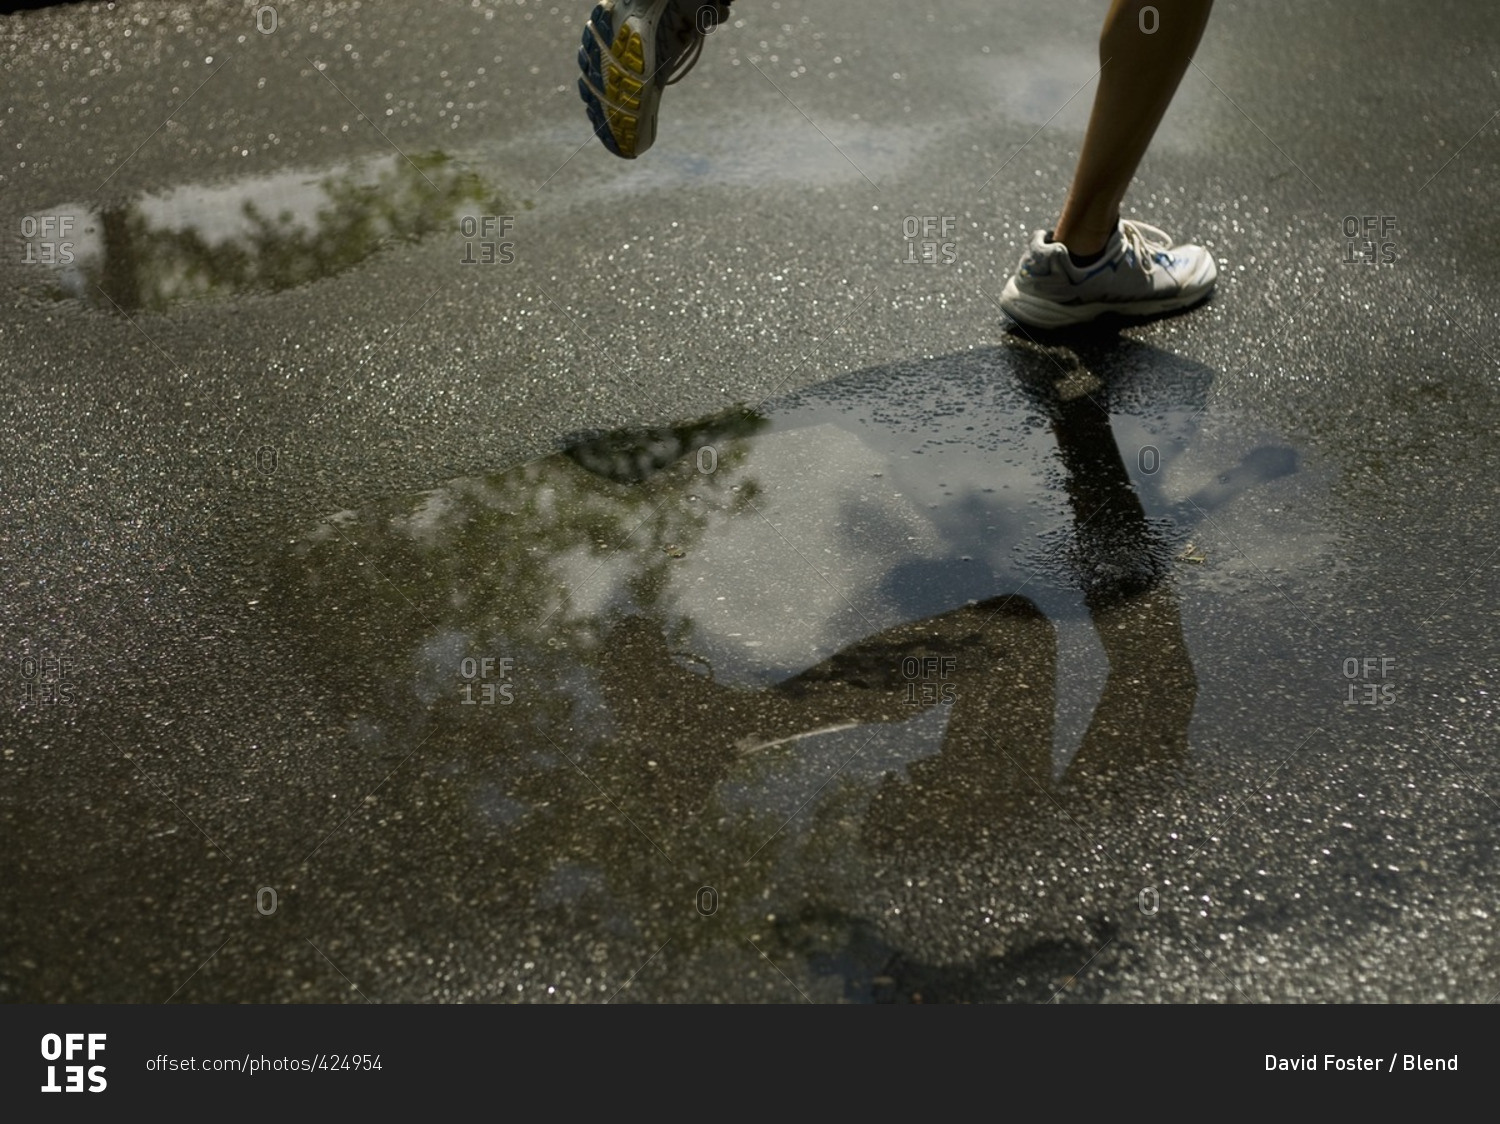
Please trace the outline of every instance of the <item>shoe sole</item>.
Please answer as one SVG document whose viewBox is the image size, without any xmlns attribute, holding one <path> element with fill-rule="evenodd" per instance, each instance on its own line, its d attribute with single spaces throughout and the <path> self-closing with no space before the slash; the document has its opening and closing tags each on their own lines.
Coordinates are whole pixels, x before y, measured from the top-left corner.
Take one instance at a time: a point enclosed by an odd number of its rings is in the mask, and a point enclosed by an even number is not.
<svg viewBox="0 0 1500 1124">
<path fill-rule="evenodd" d="M 595 134 L 610 152 L 625 159 L 634 159 L 653 144 L 660 93 L 657 83 L 647 78 L 649 58 L 655 53 L 642 34 L 639 19 L 626 19 L 616 28 L 613 20 L 617 13 L 598 4 L 585 25 L 577 61 L 582 73 L 577 85 Z"/>
<path fill-rule="evenodd" d="M 1126 317 L 1148 317 L 1191 308 L 1204 301 L 1213 293 L 1215 281 L 1195 292 L 1150 300 L 1126 302 L 1116 301 L 1064 304 L 1030 296 L 1020 291 L 1013 278 L 1008 281 L 999 301 L 1001 308 L 1015 321 L 1025 326 L 1046 330 L 1063 328 L 1088 323 L 1108 314 L 1114 314 Z"/>
</svg>

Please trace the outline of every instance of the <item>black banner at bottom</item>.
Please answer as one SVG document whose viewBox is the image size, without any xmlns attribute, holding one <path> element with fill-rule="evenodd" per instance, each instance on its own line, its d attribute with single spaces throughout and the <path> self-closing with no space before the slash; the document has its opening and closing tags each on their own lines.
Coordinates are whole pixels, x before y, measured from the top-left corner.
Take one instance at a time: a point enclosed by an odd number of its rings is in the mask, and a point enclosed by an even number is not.
<svg viewBox="0 0 1500 1124">
<path fill-rule="evenodd" d="M 874 1009 L 769 1007 L 193 1006 L 73 1006 L 0 1006 L 0 1095 L 10 1120 L 97 1119 L 124 1109 L 264 1109 L 286 1114 L 429 1106 L 458 1097 L 564 1096 L 569 1110 L 669 1101 L 782 1105 L 815 1087 L 848 1109 L 868 1098 L 886 1108 L 908 1096 L 920 1104 L 950 1096 L 1017 1097 L 1026 1089 L 1066 1089 L 1070 1107 L 1081 1098 L 1118 1106 L 1137 1094 L 1194 1099 L 1181 1084 L 1275 1102 L 1317 1090 L 1390 1107 L 1394 1099 L 1443 1097 L 1482 1090 L 1495 1046 L 1493 1007 L 906 1007 L 878 1013 Z"/>
</svg>

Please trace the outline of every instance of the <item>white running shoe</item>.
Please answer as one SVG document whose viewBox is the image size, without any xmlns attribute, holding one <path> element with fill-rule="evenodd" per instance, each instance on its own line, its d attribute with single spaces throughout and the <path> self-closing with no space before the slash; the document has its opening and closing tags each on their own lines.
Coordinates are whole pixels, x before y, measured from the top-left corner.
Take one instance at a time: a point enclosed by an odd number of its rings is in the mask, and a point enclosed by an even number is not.
<svg viewBox="0 0 1500 1124">
<path fill-rule="evenodd" d="M 1100 258 L 1083 267 L 1074 265 L 1064 244 L 1048 240 L 1050 231 L 1036 230 L 1014 276 L 1007 283 L 1000 299 L 1001 308 L 1020 324 L 1040 329 L 1054 329 L 1087 322 L 1109 312 L 1127 316 L 1148 316 L 1186 308 L 1204 299 L 1216 284 L 1217 268 L 1212 254 L 1198 245 L 1174 245 L 1171 237 L 1159 228 L 1135 220 L 1122 219 Z"/>
</svg>

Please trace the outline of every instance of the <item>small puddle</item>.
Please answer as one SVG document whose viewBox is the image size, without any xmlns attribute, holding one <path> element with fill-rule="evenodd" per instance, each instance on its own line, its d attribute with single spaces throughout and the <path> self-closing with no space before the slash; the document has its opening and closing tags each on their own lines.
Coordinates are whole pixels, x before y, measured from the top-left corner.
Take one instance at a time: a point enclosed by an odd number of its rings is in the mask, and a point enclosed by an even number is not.
<svg viewBox="0 0 1500 1124">
<path fill-rule="evenodd" d="M 911 855 L 1028 855 L 1057 835 L 1058 808 L 1085 824 L 1100 806 L 1154 800 L 1192 766 L 1188 739 L 1198 686 L 1175 587 L 1213 563 L 1194 542 L 1205 520 L 1242 493 L 1300 471 L 1296 451 L 1276 443 L 1242 441 L 1231 462 L 1192 463 L 1213 373 L 1143 344 L 1118 339 L 1094 353 L 1013 343 L 839 378 L 760 412 L 738 409 L 679 425 L 584 436 L 533 463 L 333 515 L 296 536 L 271 601 L 307 642 L 338 697 L 359 699 L 349 751 L 372 742 L 423 748 L 422 799 L 484 843 L 505 878 L 503 916 L 629 938 L 651 917 L 687 949 L 754 938 L 846 979 L 878 977 L 894 940 L 874 937 L 870 887 Z M 723 923 L 713 938 L 694 928 L 710 912 Z"/>
<path fill-rule="evenodd" d="M 47 241 L 23 245 L 23 256 L 48 268 L 45 296 L 54 300 L 75 300 L 109 312 L 163 312 L 182 302 L 281 291 L 338 275 L 392 245 L 421 240 L 440 231 L 457 231 L 463 219 L 503 215 L 506 202 L 473 171 L 443 152 L 375 158 L 319 172 L 289 171 L 213 184 L 191 184 L 102 207 L 69 202 L 44 209 Z"/>
</svg>

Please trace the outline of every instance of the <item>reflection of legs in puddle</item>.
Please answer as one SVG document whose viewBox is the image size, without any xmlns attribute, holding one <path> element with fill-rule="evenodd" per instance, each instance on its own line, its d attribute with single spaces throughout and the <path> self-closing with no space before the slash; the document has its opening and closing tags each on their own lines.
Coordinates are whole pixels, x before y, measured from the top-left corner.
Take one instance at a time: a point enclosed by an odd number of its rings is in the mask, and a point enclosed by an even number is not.
<svg viewBox="0 0 1500 1124">
<path fill-rule="evenodd" d="M 908 780 L 888 778 L 871 810 L 865 834 L 876 846 L 889 846 L 905 837 L 938 837 L 971 843 L 1027 829 L 1027 807 L 1049 814 L 1058 802 L 1088 801 L 1101 797 L 1146 798 L 1186 756 L 1188 727 L 1196 696 L 1196 682 L 1186 646 L 1175 596 L 1163 580 L 1167 566 L 1127 474 L 1105 410 L 1085 393 L 1063 402 L 1051 386 L 1043 393 L 1067 475 L 1066 486 L 1075 525 L 1074 565 L 1109 666 L 1105 687 L 1080 745 L 1056 790 L 1050 785 L 1054 656 L 1050 625 L 1035 637 L 1037 649 L 1016 651 L 1005 674 L 970 683 L 982 698 L 955 709 L 941 753 L 911 766 Z M 1016 700 L 1026 696 L 1046 705 L 1024 722 Z"/>
<path fill-rule="evenodd" d="M 1109 674 L 1094 715 L 1064 780 L 1090 785 L 1117 780 L 1117 770 L 1135 769 L 1137 779 L 1149 779 L 1186 758 L 1188 726 L 1196 696 L 1196 681 L 1184 639 L 1176 597 L 1165 581 L 1168 552 L 1152 532 L 1138 494 L 1131 484 L 1105 409 L 1085 394 L 1055 407 L 1053 428 L 1067 473 L 1067 490 L 1073 511 L 1077 546 L 1075 559 L 1091 618 L 1109 662 Z"/>
<path fill-rule="evenodd" d="M 1024 759 L 1026 772 L 1045 777 L 1049 764 L 1056 638 L 1051 623 L 1024 597 L 998 597 L 919 621 L 898 625 L 851 644 L 826 660 L 766 690 L 745 690 L 722 686 L 674 660 L 660 626 L 645 616 L 622 620 L 606 642 L 602 684 L 618 736 L 655 759 L 662 778 L 674 777 L 681 783 L 662 787 L 679 800 L 690 790 L 701 809 L 717 782 L 744 756 L 763 753 L 796 754 L 800 743 L 817 734 L 848 726 L 901 722 L 935 706 L 952 707 L 942 756 L 950 763 L 962 759 L 963 785 L 1007 792 L 1025 783 L 1015 769 Z M 995 735 L 1010 745 L 1009 756 L 994 752 Z"/>
<path fill-rule="evenodd" d="M 1000 300 L 1004 310 L 1023 325 L 1046 329 L 1087 322 L 1103 314 L 1150 315 L 1184 308 L 1202 299 L 1213 288 L 1217 269 L 1211 254 L 1196 245 L 1173 246 L 1171 237 L 1154 226 L 1120 217 L 1120 204 L 1188 65 L 1208 19 L 1212 0 L 1114 0 L 1101 33 L 1099 84 L 1077 167 L 1055 231 L 1037 230 Z"/>
<path fill-rule="evenodd" d="M 1050 807 L 1056 662 L 1054 626 L 1029 600 L 1004 595 L 882 631 L 766 690 L 726 688 L 675 660 L 659 625 L 645 616 L 624 620 L 607 642 L 603 684 L 620 739 L 655 760 L 663 783 L 659 790 L 679 814 L 705 808 L 715 787 L 747 753 L 799 754 L 809 736 L 843 726 L 901 722 L 935 706 L 950 709 L 941 752 L 911 764 L 904 778 L 888 777 L 872 804 L 866 830 L 888 843 L 911 834 L 979 839 L 1019 827 L 1028 806 Z M 1109 662 L 1108 680 L 1087 732 L 1064 778 L 1063 790 L 1122 794 L 1127 786 L 1147 785 L 1185 757 L 1188 725 L 1197 691 L 1174 596 L 1162 580 L 1167 566 L 1127 475 L 1105 411 L 1085 394 L 1063 403 L 1051 387 L 1034 390 L 1051 416 L 1064 463 L 1077 540 L 1073 557 L 1088 608 Z"/>
</svg>

